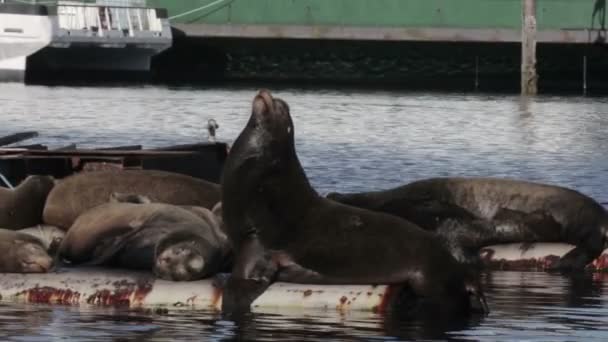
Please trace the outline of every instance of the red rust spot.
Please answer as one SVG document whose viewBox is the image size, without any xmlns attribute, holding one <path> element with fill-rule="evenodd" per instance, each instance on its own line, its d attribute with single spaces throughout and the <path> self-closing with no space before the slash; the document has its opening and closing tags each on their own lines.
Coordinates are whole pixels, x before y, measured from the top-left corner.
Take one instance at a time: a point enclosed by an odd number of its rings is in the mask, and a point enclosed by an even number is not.
<svg viewBox="0 0 608 342">
<path fill-rule="evenodd" d="M 590 268 L 591 268 L 596 271 L 604 271 L 608 269 L 608 255 L 604 254 L 602 254 L 590 264 Z"/>
<path fill-rule="evenodd" d="M 305 296 L 303 297 L 307 297 L 311 295 L 312 295 L 313 291 L 309 289 L 305 291 L 304 291 L 303 295 Z"/>
<path fill-rule="evenodd" d="M 390 306 L 392 301 L 401 290 L 403 290 L 403 287 L 398 285 L 388 285 L 386 289 L 382 296 L 380 304 L 372 309 L 375 313 L 385 313 Z"/>
<path fill-rule="evenodd" d="M 211 300 L 211 306 L 214 308 L 218 308 L 220 299 L 222 298 L 223 291 L 221 288 L 217 287 L 214 286 L 213 288 Z"/>
<path fill-rule="evenodd" d="M 150 282 L 144 281 L 137 283 L 129 282 L 125 280 L 121 281 L 113 282 L 114 290 L 106 289 L 98 290 L 87 298 L 86 302 L 90 304 L 106 306 L 134 306 L 143 304 L 146 297 L 152 289 L 152 285 Z"/>
<path fill-rule="evenodd" d="M 35 287 L 21 292 L 16 295 L 19 297 L 25 297 L 27 302 L 32 303 L 58 304 L 65 305 L 78 304 L 80 299 L 80 293 L 66 289 L 59 289 L 52 287 Z"/>
<path fill-rule="evenodd" d="M 348 298 L 346 296 L 342 296 L 340 299 L 341 306 L 342 305 L 343 305 L 347 302 Z"/>
<path fill-rule="evenodd" d="M 374 293 L 371 292 L 367 292 L 367 296 L 370 296 Z"/>
</svg>

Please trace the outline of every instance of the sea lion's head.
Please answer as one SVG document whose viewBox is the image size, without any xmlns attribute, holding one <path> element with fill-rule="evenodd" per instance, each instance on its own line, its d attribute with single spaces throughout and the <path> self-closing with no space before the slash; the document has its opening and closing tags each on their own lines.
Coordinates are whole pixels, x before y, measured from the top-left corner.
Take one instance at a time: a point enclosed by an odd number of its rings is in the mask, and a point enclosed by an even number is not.
<svg viewBox="0 0 608 342">
<path fill-rule="evenodd" d="M 16 189 L 25 188 L 29 191 L 34 191 L 39 194 L 45 198 L 52 189 L 56 182 L 54 177 L 46 175 L 30 175 L 23 180 Z"/>
<path fill-rule="evenodd" d="M 168 280 L 177 281 L 187 281 L 201 279 L 210 275 L 214 271 L 213 264 L 208 252 L 211 246 L 204 240 L 200 237 L 190 233 L 185 232 L 171 234 L 158 243 L 156 250 L 156 256 L 154 268 L 154 272 L 157 277 Z"/>
<path fill-rule="evenodd" d="M 46 273 L 53 267 L 54 263 L 53 258 L 52 259 L 42 245 L 31 241 L 18 241 L 16 246 L 16 259 L 17 267 L 21 273 Z"/>
<path fill-rule="evenodd" d="M 294 130 L 289 107 L 286 102 L 278 98 L 274 98 L 268 90 L 260 90 L 253 100 L 251 114 L 250 118 L 245 128 L 233 145 L 231 152 L 230 158 L 234 160 L 238 158 L 242 163 L 253 160 L 264 163 L 264 165 L 273 165 L 279 158 L 287 155 L 293 151 Z"/>
<path fill-rule="evenodd" d="M 49 225 L 37 225 L 37 226 L 19 230 L 19 233 L 27 234 L 35 238 L 37 238 L 49 254 L 54 254 L 64 238 L 66 234 L 65 231 L 57 227 Z"/>
</svg>

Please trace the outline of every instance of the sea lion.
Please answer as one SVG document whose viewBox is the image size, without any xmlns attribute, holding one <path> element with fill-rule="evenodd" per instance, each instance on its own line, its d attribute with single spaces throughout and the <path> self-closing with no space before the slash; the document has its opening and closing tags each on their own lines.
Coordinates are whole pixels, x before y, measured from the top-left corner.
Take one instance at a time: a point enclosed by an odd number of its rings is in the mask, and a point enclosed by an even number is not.
<svg viewBox="0 0 608 342">
<path fill-rule="evenodd" d="M 57 227 L 48 225 L 36 225 L 38 226 L 22 229 L 17 231 L 17 232 L 30 235 L 38 239 L 50 255 L 55 255 L 61 243 L 64 238 L 66 233 L 62 230 Z"/>
<path fill-rule="evenodd" d="M 221 207 L 221 202 L 219 202 L 215 205 L 214 205 L 211 211 L 206 208 L 198 206 L 190 206 L 186 205 L 178 206 L 191 212 L 207 222 L 208 224 L 219 227 L 224 231 Z M 142 204 L 153 203 L 152 200 L 145 196 L 135 194 L 111 193 L 109 203 L 129 203 Z"/>
<path fill-rule="evenodd" d="M 125 203 L 105 203 L 89 210 L 82 214 L 69 229 L 59 249 L 59 257 L 72 264 L 108 265 L 133 269 L 151 270 L 160 278 L 170 280 L 190 280 L 201 279 L 224 269 L 231 253 L 227 243 L 227 237 L 220 229 L 187 210 L 173 205 L 158 203 L 141 204 Z"/>
<path fill-rule="evenodd" d="M 72 225 L 78 216 L 87 210 L 108 201 L 111 193 L 121 193 L 142 195 L 148 198 L 153 202 L 181 205 L 192 205 L 210 208 L 220 200 L 220 190 L 219 185 L 189 176 L 175 173 L 152 170 L 127 170 L 123 171 L 107 171 L 85 172 L 70 176 L 60 181 L 50 193 L 44 210 L 43 217 L 45 223 L 66 229 Z"/>
<path fill-rule="evenodd" d="M 34 226 L 42 222 L 43 209 L 48 195 L 54 185 L 54 180 L 52 176 L 32 175 L 23 180 L 18 186 L 13 189 L 9 189 L 0 187 L 0 227 L 7 229 L 15 230 Z"/>
<path fill-rule="evenodd" d="M 0 249 L 4 255 L 0 259 L 0 273 L 46 273 L 54 266 L 53 258 L 49 255 L 39 239 L 27 234 L 5 229 L 0 229 Z"/>
<path fill-rule="evenodd" d="M 563 242 L 575 245 L 575 249 L 563 256 L 553 269 L 566 272 L 584 269 L 587 264 L 599 256 L 605 247 L 608 224 L 608 215 L 605 209 L 593 199 L 577 191 L 563 187 L 533 182 L 509 179 L 489 178 L 434 178 L 416 181 L 390 190 L 346 194 L 334 193 L 327 194 L 327 198 L 349 205 L 399 216 L 420 225 L 425 229 L 434 230 L 447 218 L 454 218 L 466 221 L 471 219 L 483 223 L 481 236 L 475 237 L 476 233 L 462 229 L 464 238 L 469 238 L 473 235 L 475 247 L 480 248 L 491 244 L 523 242 Z M 422 210 L 431 206 L 433 210 Z"/>
<path fill-rule="evenodd" d="M 468 315 L 474 308 L 487 309 L 476 277 L 468 282 L 466 271 L 451 255 L 434 235 L 406 221 L 394 216 L 348 206 L 323 198 L 312 188 L 296 154 L 294 143 L 294 127 L 287 103 L 263 90 L 255 96 L 249 121 L 234 143 L 226 161 L 222 179 L 222 199 L 223 219 L 230 239 L 235 249 L 235 265 L 225 287 L 222 308 L 227 313 L 247 311 L 253 301 L 275 280 L 305 284 L 402 284 L 416 294 L 415 306 L 422 311 L 456 312 Z"/>
</svg>

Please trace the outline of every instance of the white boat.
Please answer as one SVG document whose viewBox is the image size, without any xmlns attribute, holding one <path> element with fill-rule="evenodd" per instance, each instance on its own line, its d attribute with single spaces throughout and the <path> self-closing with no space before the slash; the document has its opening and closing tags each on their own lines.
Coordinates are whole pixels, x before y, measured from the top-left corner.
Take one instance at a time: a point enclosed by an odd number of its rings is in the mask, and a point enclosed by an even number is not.
<svg viewBox="0 0 608 342">
<path fill-rule="evenodd" d="M 23 81 L 29 70 L 41 70 L 59 73 L 70 70 L 97 71 L 124 71 L 145 72 L 149 71 L 151 58 L 171 46 L 172 42 L 171 28 L 165 9 L 118 5 L 100 1 L 91 4 L 78 1 L 60 1 L 52 5 L 42 5 L 18 3 L 7 0 L 0 0 L 0 81 Z"/>
<path fill-rule="evenodd" d="M 12 3 L 0 3 L 0 82 L 5 81 L 15 81 L 20 82 L 24 80 L 25 74 L 27 57 L 40 50 L 50 44 L 52 37 L 52 24 L 51 19 L 48 14 L 48 8 L 44 6 Z"/>
</svg>

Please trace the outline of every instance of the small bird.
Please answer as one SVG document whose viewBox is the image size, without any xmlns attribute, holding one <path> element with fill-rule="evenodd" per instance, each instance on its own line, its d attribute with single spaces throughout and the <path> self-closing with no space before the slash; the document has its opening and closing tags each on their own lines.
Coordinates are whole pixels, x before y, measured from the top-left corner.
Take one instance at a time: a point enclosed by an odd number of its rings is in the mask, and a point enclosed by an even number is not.
<svg viewBox="0 0 608 342">
<path fill-rule="evenodd" d="M 215 120 L 213 119 L 209 119 L 208 121 L 207 128 L 206 126 L 209 135 L 208 137 L 208 141 L 214 143 L 216 142 L 216 137 L 215 139 L 216 131 L 219 127 L 219 126 Z"/>
</svg>

